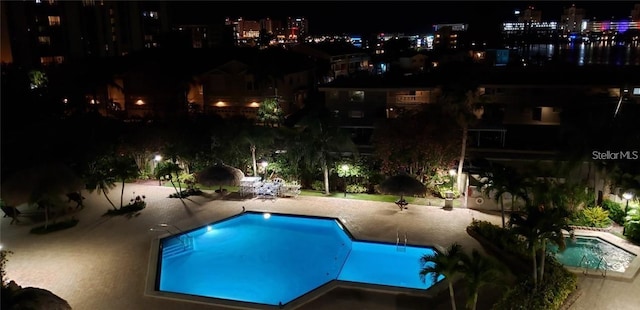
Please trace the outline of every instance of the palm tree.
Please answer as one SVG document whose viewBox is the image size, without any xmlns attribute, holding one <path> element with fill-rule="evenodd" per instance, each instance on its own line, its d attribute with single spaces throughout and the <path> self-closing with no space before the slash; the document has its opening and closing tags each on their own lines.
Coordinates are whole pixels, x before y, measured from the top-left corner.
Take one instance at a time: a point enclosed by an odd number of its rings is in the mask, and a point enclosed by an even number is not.
<svg viewBox="0 0 640 310">
<path fill-rule="evenodd" d="M 444 276 L 448 282 L 451 304 L 453 310 L 456 310 L 455 298 L 453 286 L 453 278 L 461 269 L 462 246 L 456 243 L 452 243 L 444 252 L 424 255 L 420 258 L 421 269 L 419 273 L 420 279 L 424 282 L 427 276 L 430 276 L 434 283 L 439 280 L 440 276 Z"/>
<path fill-rule="evenodd" d="M 571 234 L 572 230 L 568 224 L 568 213 L 562 206 L 554 207 L 549 204 L 527 204 L 526 215 L 514 213 L 511 216 L 510 225 L 514 232 L 526 238 L 529 250 L 531 251 L 532 259 L 534 287 L 543 280 L 544 272 L 544 265 L 546 257 L 546 247 L 548 242 L 555 244 L 562 251 L 566 246 L 563 230 L 569 231 Z M 539 264 L 538 263 L 538 252 L 540 253 Z"/>
<path fill-rule="evenodd" d="M 462 264 L 461 271 L 467 283 L 468 298 L 467 301 L 467 309 L 475 310 L 476 308 L 478 297 L 478 292 L 481 287 L 487 284 L 496 284 L 501 280 L 505 270 L 504 267 L 492 258 L 481 255 L 477 249 L 473 249 L 470 256 L 462 252 L 461 258 Z"/>
<path fill-rule="evenodd" d="M 139 171 L 134 159 L 128 156 L 120 155 L 121 156 L 116 156 L 110 160 L 111 169 L 110 170 L 110 174 L 117 180 L 121 181 L 122 185 L 120 201 L 120 208 L 124 207 L 123 206 L 123 202 L 125 183 L 127 180 L 138 177 Z"/>
<path fill-rule="evenodd" d="M 329 185 L 329 171 L 330 161 L 342 152 L 347 152 L 356 153 L 355 145 L 349 136 L 337 127 L 329 122 L 328 112 L 325 108 L 320 110 L 314 111 L 301 120 L 298 135 L 299 142 L 297 146 L 306 167 L 314 167 L 318 162 L 323 173 L 325 194 L 330 194 Z"/>
<path fill-rule="evenodd" d="M 491 173 L 486 174 L 488 181 L 485 182 L 484 194 L 490 198 L 492 193 L 495 201 L 500 203 L 501 209 L 502 227 L 505 228 L 505 219 L 504 196 L 507 193 L 511 195 L 511 212 L 514 212 L 515 204 L 519 198 L 526 201 L 528 198 L 526 194 L 526 183 L 524 179 L 515 169 L 497 164 L 494 164 Z"/>
<path fill-rule="evenodd" d="M 169 161 L 164 162 L 160 162 L 157 166 L 154 174 L 157 179 L 161 179 L 162 176 L 168 178 L 174 189 L 178 198 L 182 199 L 182 191 L 180 182 L 178 178 L 183 169 L 178 165 Z M 179 190 L 175 185 L 174 180 L 178 180 L 178 186 Z"/>
<path fill-rule="evenodd" d="M 243 141 L 245 146 L 248 145 L 251 155 L 253 174 L 254 178 L 258 176 L 257 167 L 257 157 L 258 149 L 268 148 L 266 147 L 273 145 L 275 140 L 276 135 L 274 131 L 278 129 L 269 127 L 259 126 L 252 124 L 246 123 L 240 131 L 239 135 Z"/>
<path fill-rule="evenodd" d="M 102 193 L 107 200 L 116 211 L 118 209 L 113 202 L 109 199 L 108 192 L 115 187 L 116 178 L 109 173 L 108 159 L 106 157 L 102 157 L 95 160 L 89 164 L 83 176 L 86 184 L 86 189 L 91 193 L 97 190 Z"/>
</svg>

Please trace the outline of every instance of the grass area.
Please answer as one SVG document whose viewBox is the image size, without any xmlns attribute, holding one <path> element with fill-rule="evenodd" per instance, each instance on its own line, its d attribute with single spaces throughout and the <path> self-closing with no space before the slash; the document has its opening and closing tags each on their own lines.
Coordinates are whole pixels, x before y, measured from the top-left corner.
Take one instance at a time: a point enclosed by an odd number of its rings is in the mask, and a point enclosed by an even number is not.
<svg viewBox="0 0 640 310">
<path fill-rule="evenodd" d="M 78 220 L 74 218 L 66 220 L 47 225 L 45 229 L 44 225 L 32 228 L 30 232 L 34 234 L 45 234 L 66 229 L 76 226 L 79 221 L 80 220 Z"/>
</svg>

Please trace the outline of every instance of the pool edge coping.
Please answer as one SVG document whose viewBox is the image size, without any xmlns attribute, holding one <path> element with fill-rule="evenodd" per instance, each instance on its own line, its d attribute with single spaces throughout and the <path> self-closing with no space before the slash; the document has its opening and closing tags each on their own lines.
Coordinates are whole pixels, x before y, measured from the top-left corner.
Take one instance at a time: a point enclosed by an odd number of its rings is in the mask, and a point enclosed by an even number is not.
<svg viewBox="0 0 640 310">
<path fill-rule="evenodd" d="M 367 291 L 400 294 L 404 294 L 429 298 L 434 298 L 443 290 L 448 289 L 448 285 L 444 279 L 435 283 L 426 289 L 407 288 L 363 283 L 334 279 L 301 295 L 282 306 L 246 302 L 212 297 L 207 297 L 187 294 L 166 292 L 156 290 L 157 278 L 157 271 L 159 266 L 160 240 L 172 236 L 171 232 L 155 236 L 151 241 L 147 271 L 145 282 L 144 296 L 167 299 L 179 302 L 187 302 L 219 306 L 238 309 L 296 309 L 312 301 L 337 288 L 345 288 L 358 289 Z M 370 242 L 358 239 L 349 232 L 346 224 L 336 217 L 312 216 L 262 211 L 248 211 L 245 213 L 268 213 L 282 215 L 298 216 L 308 218 L 316 218 L 331 219 L 335 220 L 344 227 L 347 237 L 354 241 Z M 244 214 L 240 213 L 205 225 L 211 225 L 228 220 Z M 412 245 L 411 246 L 429 247 L 437 252 L 436 246 L 420 245 Z M 184 231 L 188 233 L 199 228 Z M 380 242 L 371 241 L 377 243 L 384 243 Z"/>
</svg>

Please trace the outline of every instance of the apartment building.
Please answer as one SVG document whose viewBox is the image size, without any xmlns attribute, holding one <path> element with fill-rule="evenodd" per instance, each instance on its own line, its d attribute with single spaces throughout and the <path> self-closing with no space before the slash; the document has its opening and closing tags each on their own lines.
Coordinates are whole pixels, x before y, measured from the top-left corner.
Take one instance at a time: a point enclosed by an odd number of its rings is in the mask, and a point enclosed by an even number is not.
<svg viewBox="0 0 640 310">
<path fill-rule="evenodd" d="M 74 1 L 34 0 L 32 1 L 20 1 L 2 2 L 2 8 L 7 18 L 6 22 L 13 62 L 29 67 L 45 66 L 62 63 L 71 60 L 93 57 L 120 56 L 142 49 L 159 47 L 164 33 L 168 32 L 169 28 L 166 3 L 141 1 L 96 1 L 90 0 Z"/>
<path fill-rule="evenodd" d="M 482 99 L 484 112 L 481 121 L 471 127 L 469 133 L 469 147 L 479 149 L 492 149 L 551 150 L 557 147 L 557 137 L 562 120 L 563 109 L 578 107 L 586 102 L 606 105 L 612 113 L 601 117 L 611 117 L 619 104 L 640 104 L 640 78 L 627 68 L 618 68 L 614 76 L 604 76 L 601 71 L 581 68 L 565 69 L 491 67 L 480 74 L 478 93 Z M 342 127 L 351 130 L 361 149 L 370 149 L 370 137 L 377 121 L 386 118 L 395 118 L 407 111 L 419 109 L 425 105 L 436 103 L 441 93 L 441 79 L 435 76 L 415 75 L 394 78 L 374 77 L 343 79 L 320 87 L 320 91 L 324 92 L 326 105 L 340 121 Z"/>
</svg>

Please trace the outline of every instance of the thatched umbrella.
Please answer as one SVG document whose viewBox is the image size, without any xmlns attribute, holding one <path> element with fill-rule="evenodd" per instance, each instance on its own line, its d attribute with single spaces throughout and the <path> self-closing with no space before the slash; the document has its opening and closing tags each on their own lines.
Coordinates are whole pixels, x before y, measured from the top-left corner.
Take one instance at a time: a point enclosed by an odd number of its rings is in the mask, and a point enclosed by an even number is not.
<svg viewBox="0 0 640 310">
<path fill-rule="evenodd" d="M 381 183 L 379 187 L 380 191 L 385 194 L 400 195 L 399 203 L 404 201 L 403 196 L 406 195 L 415 195 L 422 194 L 426 193 L 426 187 L 419 181 L 413 177 L 406 174 L 400 174 L 388 178 Z"/>
<path fill-rule="evenodd" d="M 2 183 L 1 192 L 1 197 L 6 206 L 16 207 L 24 203 L 43 203 L 45 206 L 45 216 L 48 215 L 48 208 L 51 202 L 59 199 L 62 195 L 73 192 L 77 192 L 83 188 L 83 181 L 69 167 L 63 164 L 53 164 L 41 165 L 26 169 L 16 173 Z M 45 227 L 48 223 L 48 216 L 46 219 Z"/>
<path fill-rule="evenodd" d="M 63 164 L 47 164 L 33 167 L 16 173 L 2 183 L 1 192 L 1 196 L 6 205 L 13 206 L 17 206 L 26 203 L 35 203 L 44 198 L 51 198 L 73 192 L 77 192 L 83 188 L 83 181 L 69 167 Z"/>
<path fill-rule="evenodd" d="M 244 173 L 239 169 L 223 164 L 216 164 L 216 165 L 208 167 L 200 171 L 195 174 L 196 182 L 205 186 L 219 186 L 221 193 L 223 185 L 234 186 L 238 186 L 244 177 Z"/>
</svg>

